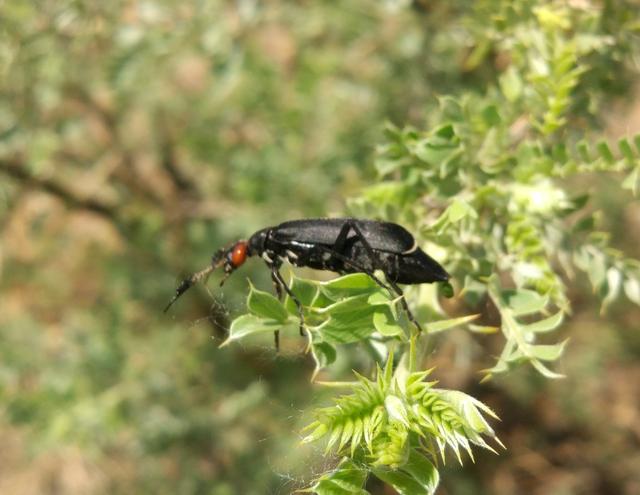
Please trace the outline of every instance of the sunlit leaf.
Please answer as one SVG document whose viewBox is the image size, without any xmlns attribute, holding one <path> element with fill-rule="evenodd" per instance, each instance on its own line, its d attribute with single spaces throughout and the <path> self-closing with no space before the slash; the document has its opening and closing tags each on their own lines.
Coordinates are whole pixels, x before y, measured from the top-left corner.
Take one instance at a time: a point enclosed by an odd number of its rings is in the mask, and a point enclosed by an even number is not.
<svg viewBox="0 0 640 495">
<path fill-rule="evenodd" d="M 401 495 L 430 495 L 434 493 L 426 488 L 410 474 L 395 470 L 386 470 L 379 468 L 373 468 L 372 471 L 375 476 L 386 483 L 390 485 Z"/>
<path fill-rule="evenodd" d="M 558 359 L 562 354 L 566 345 L 567 340 L 560 343 L 551 345 L 535 345 L 531 346 L 530 350 L 530 354 L 536 358 L 545 361 L 554 361 Z"/>
<path fill-rule="evenodd" d="M 284 325 L 278 321 L 270 319 L 265 319 L 249 314 L 238 316 L 231 324 L 228 337 L 220 346 L 225 346 L 234 341 L 253 335 L 268 332 L 273 332 L 277 330 L 288 330 L 298 327 L 298 321 L 294 322 L 290 321 Z"/>
<path fill-rule="evenodd" d="M 624 288 L 626 296 L 633 302 L 640 305 L 640 280 L 636 278 L 628 278 L 624 284 Z"/>
<path fill-rule="evenodd" d="M 425 489 L 427 494 L 434 494 L 439 484 L 440 478 L 438 471 L 431 461 L 426 457 L 413 448 L 410 452 L 410 456 L 408 462 L 401 468 L 410 475 Z"/>
<path fill-rule="evenodd" d="M 299 491 L 304 492 L 314 493 L 318 495 L 370 495 L 363 487 L 368 475 L 367 470 L 357 466 L 352 460 L 344 459 L 336 469 L 324 475 L 319 479 L 315 483 L 311 488 L 304 490 Z"/>
<path fill-rule="evenodd" d="M 349 274 L 326 282 L 321 283 L 321 290 L 330 298 L 334 300 L 369 292 L 379 287 L 375 281 L 366 274 L 362 273 Z"/>
<path fill-rule="evenodd" d="M 332 364 L 335 360 L 337 355 L 336 350 L 333 346 L 326 342 L 312 343 L 311 351 L 316 364 L 313 377 L 314 378 L 318 371 Z"/>
<path fill-rule="evenodd" d="M 288 319 L 288 313 L 283 304 L 275 297 L 271 294 L 257 289 L 252 285 L 250 285 L 250 291 L 247 300 L 247 308 L 255 315 L 264 318 L 273 320 L 282 323 Z"/>
<path fill-rule="evenodd" d="M 559 312 L 554 315 L 550 317 L 540 320 L 530 324 L 523 324 L 522 327 L 523 331 L 528 332 L 539 333 L 543 333 L 552 331 L 559 327 L 562 322 L 565 316 L 563 312 Z"/>
<path fill-rule="evenodd" d="M 538 293 L 534 291 L 526 289 L 513 290 L 509 289 L 502 291 L 501 295 L 505 302 L 513 312 L 514 316 L 521 316 L 531 314 L 542 311 L 548 303 L 549 299 L 547 296 L 542 296 Z"/>
<path fill-rule="evenodd" d="M 392 337 L 402 335 L 404 334 L 403 328 L 398 324 L 392 313 L 389 309 L 386 308 L 381 310 L 376 311 L 373 316 L 373 324 L 376 330 L 382 335 L 388 337 Z"/>
<path fill-rule="evenodd" d="M 375 312 L 375 307 L 367 305 L 356 309 L 339 312 L 331 314 L 327 321 L 321 325 L 318 329 L 322 336 L 323 341 L 333 345 L 342 344 L 359 341 L 367 337 L 373 333 L 375 329 L 373 322 L 373 316 Z"/>
</svg>

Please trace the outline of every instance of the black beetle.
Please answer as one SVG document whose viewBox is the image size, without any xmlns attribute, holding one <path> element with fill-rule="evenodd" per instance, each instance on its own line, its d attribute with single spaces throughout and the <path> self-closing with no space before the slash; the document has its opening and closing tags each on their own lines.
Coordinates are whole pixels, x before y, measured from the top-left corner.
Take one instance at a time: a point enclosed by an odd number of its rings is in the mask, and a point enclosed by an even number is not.
<svg viewBox="0 0 640 495">
<path fill-rule="evenodd" d="M 280 299 L 285 291 L 297 306 L 301 321 L 301 334 L 304 320 L 301 303 L 286 284 L 279 271 L 283 261 L 287 261 L 293 265 L 337 272 L 341 274 L 360 272 L 368 274 L 382 287 L 397 294 L 410 320 L 421 330 L 420 326 L 409 309 L 398 284 L 416 284 L 448 281 L 450 276 L 443 267 L 420 248 L 411 233 L 397 223 L 349 218 L 320 218 L 288 221 L 273 227 L 268 227 L 255 232 L 248 240 L 239 240 L 230 246 L 220 249 L 213 255 L 211 265 L 183 281 L 178 287 L 175 295 L 166 307 L 165 312 L 187 289 L 222 265 L 225 275 L 220 284 L 251 256 L 261 256 L 270 269 L 273 282 Z M 375 276 L 374 270 L 381 270 L 385 275 L 386 283 Z M 278 345 L 278 335 L 276 331 L 276 348 Z"/>
</svg>

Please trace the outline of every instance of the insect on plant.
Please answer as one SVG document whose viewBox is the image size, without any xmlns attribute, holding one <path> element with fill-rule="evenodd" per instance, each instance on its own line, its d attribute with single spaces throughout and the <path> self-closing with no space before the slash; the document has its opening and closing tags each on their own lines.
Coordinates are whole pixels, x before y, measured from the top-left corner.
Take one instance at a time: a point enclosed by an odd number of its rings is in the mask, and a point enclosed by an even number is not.
<svg viewBox="0 0 640 495">
<path fill-rule="evenodd" d="M 251 256 L 260 256 L 268 266 L 277 295 L 281 300 L 284 293 L 288 294 L 296 305 L 300 318 L 300 334 L 304 334 L 304 318 L 302 304 L 284 280 L 279 270 L 284 260 L 295 266 L 336 272 L 342 274 L 361 272 L 370 276 L 377 284 L 398 296 L 409 320 L 421 331 L 421 327 L 409 309 L 399 284 L 414 284 L 446 282 L 450 276 L 443 267 L 420 248 L 412 234 L 400 225 L 389 222 L 348 218 L 324 218 L 287 221 L 276 226 L 262 229 L 256 232 L 247 240 L 240 240 L 217 251 L 213 256 L 211 265 L 183 280 L 176 289 L 176 293 L 164 310 L 166 312 L 179 297 L 197 282 L 205 278 L 215 269 L 222 266 L 225 274 L 220 283 L 221 287 L 227 277 Z M 376 269 L 382 271 L 387 281 L 380 280 L 375 274 Z M 279 348 L 279 333 L 275 331 L 275 348 Z"/>
</svg>

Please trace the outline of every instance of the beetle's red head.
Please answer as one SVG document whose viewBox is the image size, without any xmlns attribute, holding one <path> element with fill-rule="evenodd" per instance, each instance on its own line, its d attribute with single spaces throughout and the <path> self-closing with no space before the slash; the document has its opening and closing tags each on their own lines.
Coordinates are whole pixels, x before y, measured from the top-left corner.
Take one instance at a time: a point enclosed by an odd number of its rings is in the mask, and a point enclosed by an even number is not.
<svg viewBox="0 0 640 495">
<path fill-rule="evenodd" d="M 228 248 L 224 248 L 219 251 L 213 256 L 212 263 L 213 268 L 224 267 L 225 275 L 219 284 L 222 285 L 226 279 L 233 271 L 241 266 L 246 260 L 249 255 L 248 245 L 246 240 L 238 241 Z"/>
</svg>

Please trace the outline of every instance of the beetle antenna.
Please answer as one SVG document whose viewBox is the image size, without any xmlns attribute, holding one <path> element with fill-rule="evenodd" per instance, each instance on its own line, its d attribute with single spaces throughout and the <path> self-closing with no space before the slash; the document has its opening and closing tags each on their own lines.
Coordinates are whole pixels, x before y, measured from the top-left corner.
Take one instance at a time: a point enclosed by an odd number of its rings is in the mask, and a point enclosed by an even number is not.
<svg viewBox="0 0 640 495">
<path fill-rule="evenodd" d="M 224 264 L 224 258 L 229 250 L 228 248 L 220 248 L 212 257 L 212 262 L 207 268 L 195 273 L 188 278 L 183 280 L 177 288 L 175 296 L 173 297 L 165 308 L 163 312 L 166 312 L 175 302 L 179 297 L 197 282 L 208 277 L 213 270 Z"/>
<path fill-rule="evenodd" d="M 174 296 L 165 308 L 163 312 L 167 312 L 167 311 L 175 302 L 180 296 L 196 283 L 202 279 L 208 277 L 210 274 L 216 267 L 215 265 L 211 265 L 206 268 L 194 274 L 190 277 L 182 281 L 176 290 L 176 294 Z"/>
</svg>

